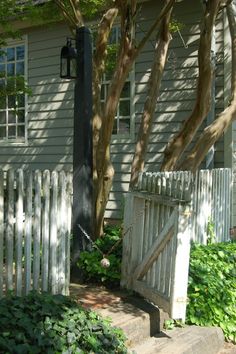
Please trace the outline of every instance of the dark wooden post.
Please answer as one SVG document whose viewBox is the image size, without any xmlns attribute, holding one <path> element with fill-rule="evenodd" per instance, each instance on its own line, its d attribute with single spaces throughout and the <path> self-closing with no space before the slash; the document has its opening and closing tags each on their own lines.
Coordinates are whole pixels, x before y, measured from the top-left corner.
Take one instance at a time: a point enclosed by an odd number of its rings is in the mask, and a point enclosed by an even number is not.
<svg viewBox="0 0 236 354">
<path fill-rule="evenodd" d="M 84 249 L 86 238 L 83 234 L 83 230 L 91 237 L 93 233 L 93 224 L 92 220 L 93 214 L 92 210 L 93 206 L 92 202 L 93 198 L 92 161 L 92 38 L 90 30 L 84 27 L 79 27 L 76 32 L 77 66 L 77 77 L 75 86 L 74 109 L 74 131 L 73 154 L 73 237 L 72 260 L 72 267 L 74 268 L 79 257 L 80 251 Z"/>
</svg>

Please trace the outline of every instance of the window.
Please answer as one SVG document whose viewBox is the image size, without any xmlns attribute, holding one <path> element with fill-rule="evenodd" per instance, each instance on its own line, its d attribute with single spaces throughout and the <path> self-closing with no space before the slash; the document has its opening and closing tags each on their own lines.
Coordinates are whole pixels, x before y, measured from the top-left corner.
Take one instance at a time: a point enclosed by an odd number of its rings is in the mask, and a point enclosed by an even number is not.
<svg viewBox="0 0 236 354">
<path fill-rule="evenodd" d="M 134 112 L 132 110 L 133 105 L 131 104 L 133 97 L 133 89 L 132 85 L 134 72 L 131 72 L 128 77 L 122 91 L 115 119 L 113 130 L 113 137 L 130 137 L 132 133 L 132 129 L 133 117 Z M 110 53 L 111 61 L 115 62 L 115 58 L 118 48 L 120 37 L 120 32 L 119 27 L 114 27 L 111 32 L 109 40 L 110 47 L 108 50 L 108 57 Z M 101 93 L 101 101 L 104 102 L 107 96 L 110 78 L 111 78 L 112 64 L 108 63 L 108 67 L 104 76 L 102 84 Z"/>
<path fill-rule="evenodd" d="M 14 143 L 21 142 L 25 142 L 26 136 L 26 111 L 25 109 L 26 105 L 25 82 L 26 75 L 25 64 L 26 60 L 25 49 L 25 43 L 19 43 L 0 49 L 0 142 L 10 142 Z"/>
</svg>

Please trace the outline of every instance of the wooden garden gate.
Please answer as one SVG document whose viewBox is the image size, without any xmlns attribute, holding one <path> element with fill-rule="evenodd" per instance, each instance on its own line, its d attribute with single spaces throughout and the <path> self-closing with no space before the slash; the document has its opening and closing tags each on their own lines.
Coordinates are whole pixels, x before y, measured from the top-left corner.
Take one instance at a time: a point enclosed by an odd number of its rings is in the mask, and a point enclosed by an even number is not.
<svg viewBox="0 0 236 354">
<path fill-rule="evenodd" d="M 191 179 L 189 173 L 180 172 L 169 178 L 162 177 L 159 175 L 152 175 L 151 178 L 143 179 L 135 191 L 128 193 L 126 198 L 125 211 L 124 229 L 126 233 L 123 242 L 122 285 L 137 292 L 164 310 L 174 319 L 180 319 L 185 320 L 186 307 L 190 244 L 190 219 Z"/>
</svg>

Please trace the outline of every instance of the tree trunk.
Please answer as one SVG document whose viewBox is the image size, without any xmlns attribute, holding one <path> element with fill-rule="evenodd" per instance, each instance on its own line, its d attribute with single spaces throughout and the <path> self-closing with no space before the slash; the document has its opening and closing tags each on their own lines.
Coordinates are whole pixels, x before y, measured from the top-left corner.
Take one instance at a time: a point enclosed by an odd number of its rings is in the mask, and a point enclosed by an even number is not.
<svg viewBox="0 0 236 354">
<path fill-rule="evenodd" d="M 157 38 L 153 64 L 150 75 L 148 83 L 147 99 L 146 99 L 140 125 L 133 159 L 131 169 L 131 176 L 130 183 L 129 187 L 132 189 L 135 185 L 138 179 L 139 172 L 143 171 L 147 148 L 155 110 L 157 99 L 160 90 L 161 82 L 165 66 L 169 44 L 171 39 L 171 36 L 169 30 L 169 26 L 172 9 L 172 7 L 162 21 L 160 30 Z"/>
<path fill-rule="evenodd" d="M 187 147 L 191 142 L 200 126 L 210 110 L 211 98 L 211 89 L 213 74 L 213 70 L 211 60 L 211 47 L 213 28 L 219 8 L 223 0 L 207 0 L 206 6 L 200 38 L 198 55 L 199 71 L 197 90 L 197 96 L 195 106 L 191 114 L 184 123 L 182 128 L 168 144 L 165 150 L 163 162 L 161 168 L 162 171 L 170 171 L 175 169 L 178 161 Z"/>
<path fill-rule="evenodd" d="M 218 117 L 213 123 L 204 129 L 204 131 L 193 148 L 192 150 L 183 163 L 178 166 L 178 169 L 189 170 L 195 172 L 198 168 L 201 163 L 204 159 L 207 153 L 211 147 L 220 137 L 227 129 L 234 119 L 236 121 L 236 6 L 232 3 L 230 3 L 227 8 L 227 15 L 229 23 L 232 46 L 231 88 L 232 95 L 231 101 L 229 105 Z"/>
<path fill-rule="evenodd" d="M 147 41 L 166 15 L 172 8 L 176 0 L 169 0 L 164 6 L 152 25 L 138 45 L 135 41 L 133 34 L 135 22 L 135 13 L 136 5 L 135 7 L 136 2 L 132 0 L 132 7 L 130 8 L 122 1 L 120 2 L 121 22 L 121 45 L 115 72 L 111 81 L 107 99 L 102 117 L 102 121 L 96 155 L 97 181 L 95 188 L 95 197 L 94 201 L 95 205 L 95 217 L 96 221 L 95 232 L 95 239 L 103 234 L 103 220 L 112 184 L 114 174 L 114 170 L 110 158 L 110 143 L 115 116 L 121 92 L 125 82 L 135 60 Z M 131 11 L 127 17 L 127 10 Z"/>
</svg>

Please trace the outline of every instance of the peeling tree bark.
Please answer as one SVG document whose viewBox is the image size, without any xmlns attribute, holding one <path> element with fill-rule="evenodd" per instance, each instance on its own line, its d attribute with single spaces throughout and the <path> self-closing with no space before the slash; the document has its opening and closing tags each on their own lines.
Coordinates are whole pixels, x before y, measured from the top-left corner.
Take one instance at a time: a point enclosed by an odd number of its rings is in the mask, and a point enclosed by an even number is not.
<svg viewBox="0 0 236 354">
<path fill-rule="evenodd" d="M 153 65 L 151 71 L 148 83 L 148 87 L 147 96 L 145 103 L 140 125 L 136 144 L 135 151 L 132 163 L 131 170 L 130 188 L 132 189 L 135 185 L 138 179 L 139 172 L 143 171 L 147 148 L 155 110 L 156 105 L 159 94 L 161 83 L 162 78 L 166 62 L 169 45 L 171 38 L 169 27 L 172 9 L 170 9 L 166 16 L 163 18 L 158 36 L 157 37 L 156 45 L 154 55 Z M 168 3 L 168 0 L 165 2 Z"/>
<path fill-rule="evenodd" d="M 232 1 L 227 7 L 227 15 L 229 23 L 230 32 L 232 45 L 231 44 L 232 52 L 231 93 L 231 100 L 229 105 L 223 112 L 219 114 L 217 118 L 212 124 L 205 128 L 205 129 L 190 153 L 187 157 L 183 163 L 178 166 L 178 169 L 189 170 L 195 172 L 205 157 L 207 153 L 211 147 L 220 137 L 227 129 L 232 122 L 232 121 L 236 120 L 236 7 Z"/>
<path fill-rule="evenodd" d="M 181 129 L 168 144 L 164 152 L 164 157 L 161 169 L 163 171 L 170 171 L 176 169 L 178 160 L 179 160 L 185 150 L 191 142 L 200 126 L 210 110 L 211 98 L 211 86 L 213 75 L 213 70 L 211 62 L 211 45 L 213 28 L 219 8 L 224 2 L 224 0 L 208 0 L 206 3 L 202 28 L 200 36 L 199 48 L 198 53 L 199 73 L 197 89 L 197 96 L 194 108 L 191 114 L 184 123 Z"/>
<path fill-rule="evenodd" d="M 113 181 L 114 173 L 114 169 L 111 162 L 110 153 L 110 143 L 115 116 L 121 92 L 125 82 L 135 60 L 147 41 L 158 26 L 162 19 L 174 4 L 175 0 L 170 0 L 168 4 L 164 6 L 161 12 L 137 47 L 133 37 L 133 35 L 135 22 L 136 6 L 137 1 L 133 0 L 130 8 L 127 1 L 116 1 L 120 4 L 121 28 L 121 43 L 116 68 L 110 84 L 104 111 L 102 115 L 102 121 L 96 153 L 96 165 L 97 169 L 96 173 L 97 177 L 96 190 L 94 198 L 95 208 L 95 237 L 100 237 L 103 233 L 103 222 L 105 211 Z"/>
</svg>

